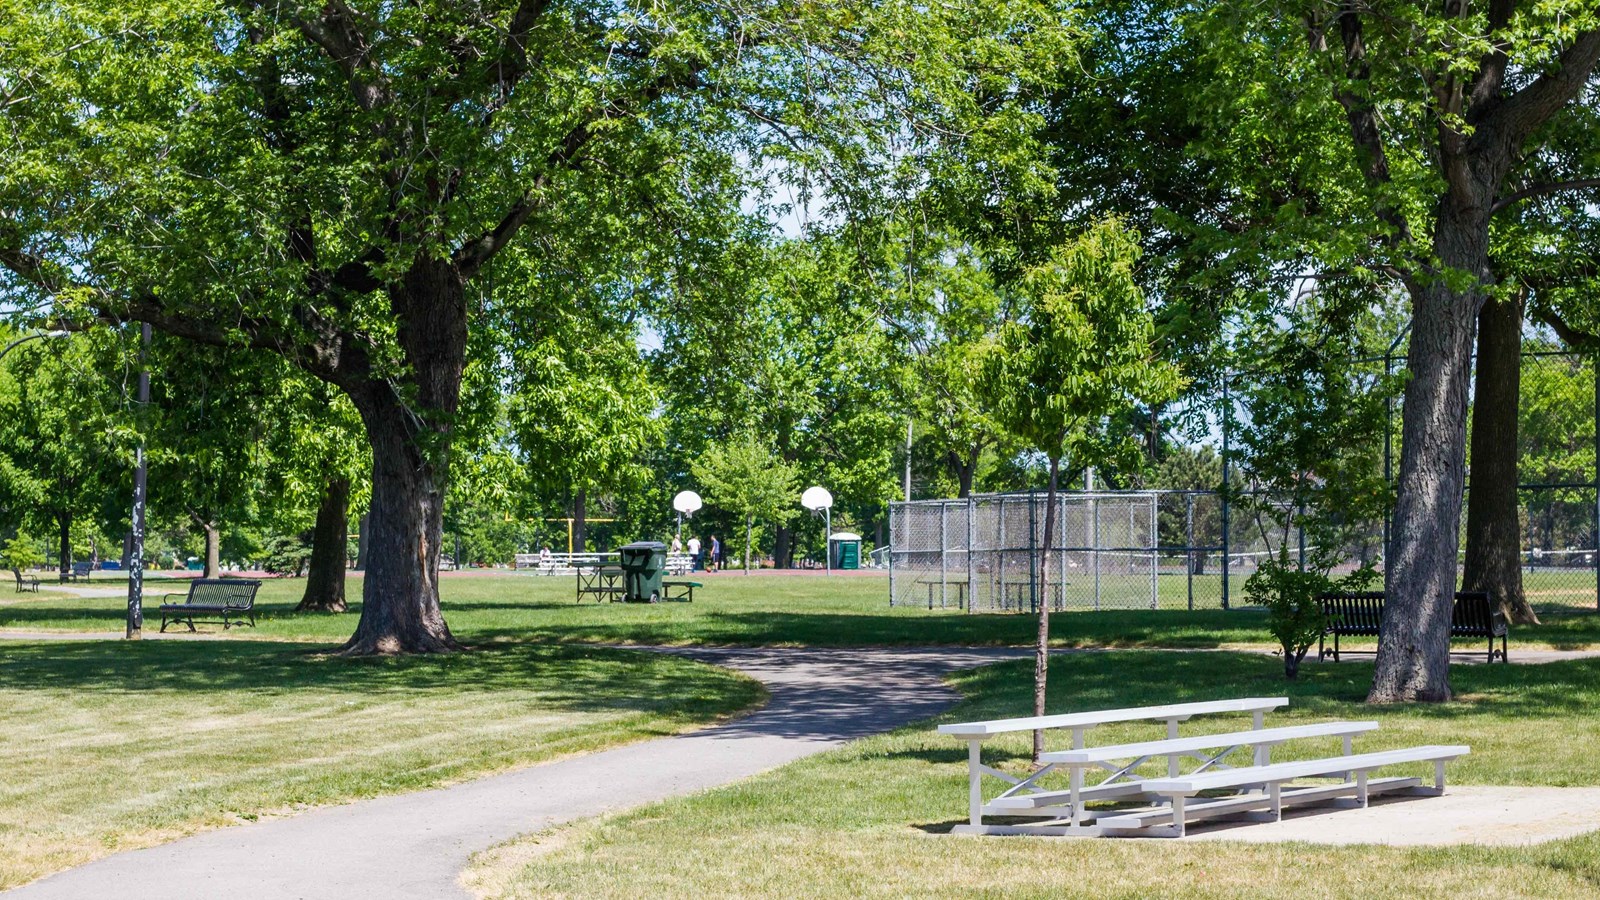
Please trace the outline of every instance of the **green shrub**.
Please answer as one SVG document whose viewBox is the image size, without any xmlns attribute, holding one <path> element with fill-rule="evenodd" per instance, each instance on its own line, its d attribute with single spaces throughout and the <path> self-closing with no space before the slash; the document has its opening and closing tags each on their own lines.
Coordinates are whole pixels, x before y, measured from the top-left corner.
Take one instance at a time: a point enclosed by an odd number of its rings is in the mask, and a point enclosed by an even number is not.
<svg viewBox="0 0 1600 900">
<path fill-rule="evenodd" d="M 8 569 L 23 570 L 41 565 L 45 562 L 46 557 L 33 540 L 22 534 L 19 534 L 5 544 L 4 549 L 0 551 L 0 565 Z"/>
<path fill-rule="evenodd" d="M 1286 678 L 1295 679 L 1306 652 L 1326 630 L 1328 622 L 1317 599 L 1320 594 L 1360 590 L 1376 579 L 1376 572 L 1368 565 L 1337 579 L 1330 576 L 1327 568 L 1319 566 L 1303 568 L 1291 559 L 1286 548 L 1275 557 L 1268 557 L 1245 584 L 1245 594 L 1249 600 L 1268 609 L 1268 629 L 1281 647 Z"/>
<path fill-rule="evenodd" d="M 308 542 L 297 536 L 275 536 L 266 541 L 262 565 L 262 569 L 270 574 L 297 577 L 303 575 L 309 564 L 311 548 Z"/>
</svg>

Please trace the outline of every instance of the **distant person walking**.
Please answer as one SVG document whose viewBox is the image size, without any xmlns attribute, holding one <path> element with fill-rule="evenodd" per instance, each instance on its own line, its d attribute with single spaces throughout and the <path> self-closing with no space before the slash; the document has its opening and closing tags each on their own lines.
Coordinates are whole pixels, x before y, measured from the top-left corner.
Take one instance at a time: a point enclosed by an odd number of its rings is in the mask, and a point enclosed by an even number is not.
<svg viewBox="0 0 1600 900">
<path fill-rule="evenodd" d="M 697 536 L 691 536 L 688 542 L 688 552 L 691 558 L 692 571 L 702 571 L 701 542 Z"/>
<path fill-rule="evenodd" d="M 720 571 L 722 566 L 723 558 L 722 545 L 717 536 L 713 534 L 710 539 L 711 545 L 711 553 L 712 571 Z"/>
</svg>

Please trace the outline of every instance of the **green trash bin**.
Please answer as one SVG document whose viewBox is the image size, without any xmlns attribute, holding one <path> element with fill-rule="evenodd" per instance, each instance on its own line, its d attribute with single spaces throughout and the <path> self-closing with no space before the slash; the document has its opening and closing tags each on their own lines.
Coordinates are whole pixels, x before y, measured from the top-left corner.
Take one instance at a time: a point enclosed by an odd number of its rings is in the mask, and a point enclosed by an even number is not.
<svg viewBox="0 0 1600 900">
<path fill-rule="evenodd" d="M 654 603 L 661 599 L 663 578 L 666 570 L 666 545 L 660 542 L 643 541 L 627 544 L 620 548 L 620 566 L 623 571 L 624 592 L 623 596 L 624 602 Z"/>
</svg>

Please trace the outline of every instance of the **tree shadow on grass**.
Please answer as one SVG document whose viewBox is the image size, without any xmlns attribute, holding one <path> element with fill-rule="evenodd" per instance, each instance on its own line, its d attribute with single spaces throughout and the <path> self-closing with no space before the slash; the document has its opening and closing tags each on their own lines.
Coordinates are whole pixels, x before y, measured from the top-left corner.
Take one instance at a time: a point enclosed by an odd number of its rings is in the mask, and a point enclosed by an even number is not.
<svg viewBox="0 0 1600 900">
<path fill-rule="evenodd" d="M 1434 721 L 1456 733 L 1469 734 L 1473 719 L 1534 721 L 1557 716 L 1600 717 L 1600 659 L 1584 659 L 1525 666 L 1467 665 L 1452 667 L 1451 680 L 1459 700 L 1450 703 L 1371 706 L 1365 702 L 1374 670 L 1370 661 L 1306 667 L 1295 682 L 1284 679 L 1279 658 L 1247 653 L 1166 653 L 1147 651 L 1112 651 L 1058 656 L 1051 662 L 1047 710 L 1065 712 L 1257 696 L 1286 696 L 1289 702 L 1277 715 L 1295 713 L 1323 718 L 1368 718 Z M 1032 714 L 1032 662 L 1023 660 L 958 673 L 951 678 L 969 699 L 944 717 L 949 721 L 979 720 Z"/>
<path fill-rule="evenodd" d="M 82 642 L 6 642 L 0 645 L 0 691 L 65 690 L 99 694 L 169 692 L 202 696 L 243 690 L 255 695 L 318 691 L 357 696 L 403 695 L 451 697 L 469 693 L 522 692 L 543 708 L 577 711 L 617 710 L 677 714 L 700 718 L 727 708 L 730 690 L 737 705 L 754 701 L 760 689 L 711 668 L 652 654 L 572 646 L 512 645 L 459 654 L 387 658 L 348 658 L 332 656 L 298 645 L 261 641 L 155 642 L 86 641 Z"/>
<path fill-rule="evenodd" d="M 528 639 L 657 644 L 691 642 L 714 646 L 935 646 L 940 645 L 1015 646 L 1031 644 L 1038 626 L 1032 616 L 1009 614 L 944 615 L 925 617 L 904 614 L 816 613 L 773 611 L 703 612 L 685 607 L 682 617 L 639 619 L 621 614 L 608 621 L 541 621 L 535 616 L 523 627 L 496 625 L 472 631 L 476 635 L 491 639 Z M 1186 624 L 1176 617 L 1145 621 L 1070 615 L 1058 616 L 1053 639 L 1061 646 L 1179 647 L 1211 650 L 1253 634 L 1254 620 L 1236 620 L 1234 627 Z M 530 603 L 516 607 L 530 611 L 574 609 L 572 605 Z M 446 609 L 473 610 L 474 603 L 463 603 Z"/>
</svg>

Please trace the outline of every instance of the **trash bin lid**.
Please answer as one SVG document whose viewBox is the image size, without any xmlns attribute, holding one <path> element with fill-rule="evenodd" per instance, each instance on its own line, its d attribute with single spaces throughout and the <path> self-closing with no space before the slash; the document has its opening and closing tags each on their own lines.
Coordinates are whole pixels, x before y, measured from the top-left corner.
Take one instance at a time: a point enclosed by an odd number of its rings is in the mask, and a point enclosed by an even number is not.
<svg viewBox="0 0 1600 900">
<path fill-rule="evenodd" d="M 656 541 L 640 541 L 624 545 L 618 549 L 622 551 L 639 550 L 666 550 L 666 544 Z"/>
</svg>

